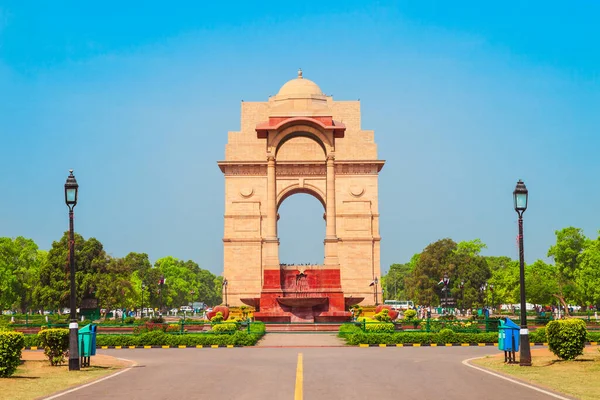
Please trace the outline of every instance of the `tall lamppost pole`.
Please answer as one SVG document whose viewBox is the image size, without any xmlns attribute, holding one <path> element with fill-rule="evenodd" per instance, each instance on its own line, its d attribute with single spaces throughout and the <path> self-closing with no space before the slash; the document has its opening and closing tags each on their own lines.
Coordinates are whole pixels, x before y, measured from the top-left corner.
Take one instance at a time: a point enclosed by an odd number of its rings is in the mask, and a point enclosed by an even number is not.
<svg viewBox="0 0 600 400">
<path fill-rule="evenodd" d="M 145 286 L 142 280 L 141 287 L 141 305 L 140 318 L 143 318 L 144 310 L 144 292 Z"/>
<path fill-rule="evenodd" d="M 225 306 L 228 306 L 227 293 L 227 289 L 228 283 L 227 279 L 224 279 L 222 285 L 224 296 Z"/>
<path fill-rule="evenodd" d="M 491 307 L 492 311 L 491 314 L 493 315 L 495 307 L 494 294 L 494 285 L 490 283 L 489 285 L 489 289 L 491 293 L 492 298 L 491 301 Z"/>
<path fill-rule="evenodd" d="M 484 309 L 487 307 L 486 302 L 486 297 L 487 283 L 483 283 L 480 287 L 480 290 L 482 298 L 482 304 Z"/>
<path fill-rule="evenodd" d="M 378 284 L 379 282 L 378 277 L 375 277 L 373 281 L 374 286 L 374 290 L 375 304 L 377 307 L 378 303 Z"/>
<path fill-rule="evenodd" d="M 527 208 L 528 198 L 528 191 L 522 180 L 519 180 L 513 193 L 514 207 L 518 215 L 519 241 L 520 280 L 520 313 L 521 317 L 520 340 L 520 366 L 531 366 L 531 358 L 530 345 L 527 324 L 525 284 L 524 257 L 523 228 L 523 214 Z"/>
<path fill-rule="evenodd" d="M 464 310 L 464 280 L 461 280 L 460 284 L 461 296 L 461 311 Z"/>
<path fill-rule="evenodd" d="M 165 280 L 164 276 L 161 276 L 159 281 L 160 287 L 159 291 L 160 295 L 160 301 L 159 299 L 160 304 L 159 306 L 160 312 L 162 315 L 162 310 L 163 304 L 162 306 L 163 292 Z"/>
<path fill-rule="evenodd" d="M 443 282 L 444 286 L 445 296 L 444 306 L 447 310 L 448 306 L 448 287 L 450 280 L 447 273 L 444 273 Z"/>
<path fill-rule="evenodd" d="M 70 310 L 69 339 L 69 370 L 80 370 L 78 344 L 78 326 L 76 312 L 76 296 L 75 273 L 75 260 L 74 247 L 75 243 L 74 236 L 74 214 L 73 210 L 77 203 L 78 197 L 78 184 L 73 174 L 73 170 L 69 170 L 70 173 L 64 186 L 65 194 L 65 201 L 69 209 L 69 256 L 70 278 Z"/>
</svg>

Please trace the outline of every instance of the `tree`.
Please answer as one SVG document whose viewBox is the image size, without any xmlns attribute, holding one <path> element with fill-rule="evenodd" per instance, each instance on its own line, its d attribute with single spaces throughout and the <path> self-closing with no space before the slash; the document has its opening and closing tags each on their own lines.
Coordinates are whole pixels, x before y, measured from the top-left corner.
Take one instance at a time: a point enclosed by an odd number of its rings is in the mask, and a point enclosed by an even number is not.
<svg viewBox="0 0 600 400">
<path fill-rule="evenodd" d="M 385 289 L 387 299 L 394 299 L 398 300 L 407 298 L 405 291 L 405 280 L 412 273 L 414 266 L 409 263 L 405 264 L 392 264 L 389 269 L 387 274 L 382 277 L 383 284 L 382 285 Z"/>
<path fill-rule="evenodd" d="M 487 293 L 479 290 L 482 285 L 487 282 L 491 275 L 486 258 L 480 255 L 480 252 L 487 247 L 480 239 L 475 239 L 471 241 L 465 241 L 458 243 L 452 253 L 451 262 L 454 272 L 451 282 L 451 293 L 453 293 L 455 298 L 461 295 L 460 308 L 469 308 L 482 305 L 487 301 L 484 297 Z M 464 288 L 460 290 L 460 281 L 464 282 Z"/>
<path fill-rule="evenodd" d="M 584 249 L 578 257 L 579 267 L 576 272 L 574 278 L 576 288 L 577 287 L 579 295 L 582 301 L 581 305 L 584 310 L 590 305 L 600 306 L 600 231 L 599 236 L 596 240 L 588 240 L 585 244 Z"/>
<path fill-rule="evenodd" d="M 567 302 L 569 302 L 581 300 L 577 290 L 575 280 L 579 266 L 579 256 L 583 250 L 587 240 L 580 228 L 568 227 L 559 231 L 555 231 L 556 239 L 556 244 L 551 247 L 548 252 L 548 256 L 553 258 L 557 267 L 558 293 L 554 296 L 559 299 L 565 308 L 565 312 L 568 312 Z"/>
<path fill-rule="evenodd" d="M 32 240 L 20 236 L 14 239 L 4 237 L 0 239 L 0 310 L 4 307 L 13 308 L 18 308 L 24 313 L 34 302 L 33 294 L 38 285 L 40 266 L 46 258 L 47 252 L 39 250 L 37 244 Z"/>
<path fill-rule="evenodd" d="M 53 242 L 52 247 L 40 268 L 40 284 L 33 293 L 39 304 L 48 309 L 54 309 L 69 306 L 70 290 L 70 273 L 68 257 L 69 253 L 69 233 L 65 232 L 59 242 Z M 102 245 L 97 239 L 93 238 L 86 240 L 80 235 L 75 232 L 75 256 L 76 278 L 76 301 L 79 305 L 83 298 L 93 297 L 96 287 L 97 271 L 104 269 L 108 259 Z"/>
<path fill-rule="evenodd" d="M 537 260 L 535 263 L 525 266 L 526 293 L 528 302 L 536 304 L 550 304 L 555 296 L 558 292 L 558 283 L 556 279 L 557 269 L 555 265 L 547 264 L 541 260 Z"/>
<path fill-rule="evenodd" d="M 407 292 L 411 299 L 419 304 L 432 305 L 436 305 L 440 303 L 441 289 L 438 284 L 442 276 L 447 272 L 449 276 L 453 276 L 455 267 L 451 262 L 454 251 L 457 245 L 453 240 L 446 238 L 437 241 L 427 246 L 420 255 L 412 273 L 407 280 Z"/>
</svg>

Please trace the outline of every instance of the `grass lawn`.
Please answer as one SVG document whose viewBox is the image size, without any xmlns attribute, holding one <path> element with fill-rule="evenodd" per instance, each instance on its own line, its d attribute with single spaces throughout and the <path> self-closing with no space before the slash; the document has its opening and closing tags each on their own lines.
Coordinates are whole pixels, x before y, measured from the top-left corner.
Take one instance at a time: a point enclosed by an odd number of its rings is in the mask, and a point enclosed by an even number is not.
<svg viewBox="0 0 600 400">
<path fill-rule="evenodd" d="M 55 393 L 77 385 L 83 384 L 113 373 L 129 365 L 127 362 L 103 355 L 91 357 L 91 367 L 72 372 L 68 372 L 68 364 L 54 367 L 44 357 L 43 352 L 23 351 L 22 358 L 23 363 L 11 378 L 0 378 L 0 399 L 23 400 L 37 398 Z"/>
<path fill-rule="evenodd" d="M 505 365 L 503 353 L 472 361 L 473 364 L 511 376 L 549 389 L 581 399 L 600 399 L 600 356 L 599 347 L 593 346 L 587 346 L 583 355 L 572 361 L 561 361 L 546 348 L 532 350 L 532 367 L 521 367 L 517 365 Z"/>
</svg>

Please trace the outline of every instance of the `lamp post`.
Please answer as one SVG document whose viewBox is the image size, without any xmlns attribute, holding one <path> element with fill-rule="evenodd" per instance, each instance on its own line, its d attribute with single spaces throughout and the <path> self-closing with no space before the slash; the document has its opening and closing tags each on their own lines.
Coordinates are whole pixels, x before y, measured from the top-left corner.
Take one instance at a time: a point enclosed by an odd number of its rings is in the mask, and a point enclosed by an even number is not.
<svg viewBox="0 0 600 400">
<path fill-rule="evenodd" d="M 448 287 L 450 280 L 447 273 L 444 273 L 443 282 L 444 286 L 445 296 L 444 306 L 447 310 L 448 306 Z"/>
<path fill-rule="evenodd" d="M 379 282 L 378 277 L 375 277 L 372 283 L 374 286 L 374 292 L 375 304 L 377 307 L 378 303 L 378 284 Z"/>
<path fill-rule="evenodd" d="M 482 301 L 483 309 L 487 308 L 486 303 L 486 297 L 487 283 L 483 283 L 482 285 L 481 283 L 480 289 Z"/>
<path fill-rule="evenodd" d="M 523 229 L 523 214 L 527 208 L 528 198 L 528 191 L 522 180 L 519 180 L 513 193 L 514 207 L 518 215 L 519 243 L 520 278 L 520 313 L 521 317 L 520 342 L 520 366 L 531 366 L 531 358 L 530 345 L 527 324 L 526 306 L 525 283 L 524 258 Z"/>
<path fill-rule="evenodd" d="M 77 203 L 78 197 L 78 184 L 73 174 L 73 170 L 69 170 L 70 174 L 68 177 L 64 186 L 65 194 L 65 202 L 69 209 L 69 257 L 70 279 L 70 313 L 69 336 L 69 370 L 80 370 L 78 344 L 78 326 L 76 312 L 76 296 L 75 279 L 74 228 L 74 215 L 73 210 Z"/>
<path fill-rule="evenodd" d="M 491 298 L 491 302 L 492 316 L 494 312 L 495 307 L 494 309 L 495 304 L 494 297 L 494 285 L 490 283 L 489 285 L 489 289 L 491 293 L 492 299 Z"/>
<path fill-rule="evenodd" d="M 225 307 L 226 306 L 228 306 L 227 293 L 227 289 L 228 283 L 227 279 L 224 279 L 222 285 L 223 290 L 224 294 Z"/>
<path fill-rule="evenodd" d="M 465 310 L 464 309 L 464 280 L 461 280 L 460 284 L 461 296 L 461 309 Z"/>
<path fill-rule="evenodd" d="M 141 305 L 140 318 L 143 318 L 144 308 L 144 292 L 145 286 L 142 280 L 141 287 Z"/>
<path fill-rule="evenodd" d="M 160 297 L 160 301 L 159 299 L 160 304 L 159 304 L 161 316 L 163 311 L 162 309 L 163 305 L 162 304 L 163 292 L 165 280 L 164 276 L 161 276 L 159 281 L 160 287 L 159 291 Z"/>
</svg>

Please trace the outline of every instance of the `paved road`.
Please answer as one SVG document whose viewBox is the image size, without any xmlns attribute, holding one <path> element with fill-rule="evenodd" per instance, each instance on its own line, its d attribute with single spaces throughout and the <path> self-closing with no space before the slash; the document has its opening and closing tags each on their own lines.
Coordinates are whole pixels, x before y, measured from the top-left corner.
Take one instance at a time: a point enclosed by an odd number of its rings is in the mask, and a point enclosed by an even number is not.
<svg viewBox="0 0 600 400">
<path fill-rule="evenodd" d="M 461 361 L 468 358 L 495 353 L 496 349 L 479 347 L 353 348 L 257 348 L 104 350 L 100 353 L 135 360 L 138 366 L 123 374 L 64 396 L 60 399 L 108 399 L 115 400 L 196 399 L 275 400 L 294 399 L 298 354 L 303 353 L 303 396 L 304 400 L 365 399 L 449 399 L 504 400 L 509 399 L 530 400 L 547 399 L 551 397 L 524 387 L 502 380 L 462 365 Z"/>
</svg>

